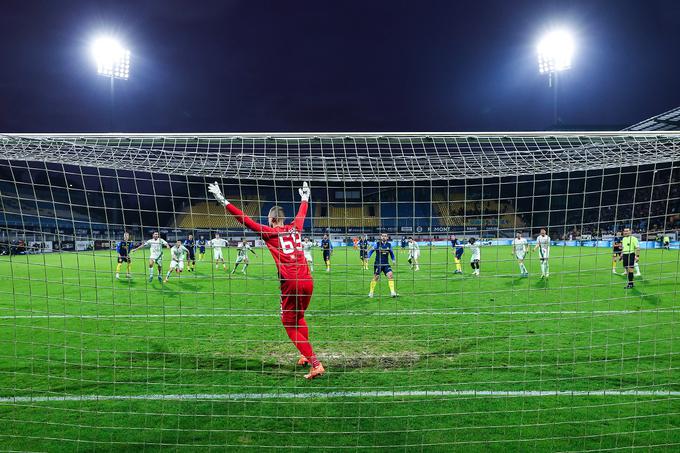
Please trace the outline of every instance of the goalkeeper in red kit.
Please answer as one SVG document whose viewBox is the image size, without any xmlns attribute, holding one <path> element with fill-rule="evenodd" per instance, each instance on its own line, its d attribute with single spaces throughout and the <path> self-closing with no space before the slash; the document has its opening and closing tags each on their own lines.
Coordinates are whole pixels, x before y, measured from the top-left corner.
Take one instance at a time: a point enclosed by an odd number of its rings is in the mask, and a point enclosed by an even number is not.
<svg viewBox="0 0 680 453">
<path fill-rule="evenodd" d="M 311 365 L 311 371 L 303 377 L 313 379 L 324 374 L 326 370 L 317 358 L 309 341 L 308 329 L 304 316 L 311 299 L 313 291 L 313 282 L 302 247 L 301 238 L 305 216 L 307 212 L 310 190 L 306 181 L 300 190 L 301 202 L 297 215 L 291 224 L 284 224 L 285 216 L 283 209 L 277 205 L 270 209 L 268 216 L 268 225 L 263 225 L 254 221 L 225 199 L 217 183 L 209 184 L 209 190 L 214 196 L 236 220 L 261 236 L 272 254 L 277 267 L 281 291 L 281 320 L 289 337 L 301 354 L 298 365 L 302 366 Z"/>
</svg>

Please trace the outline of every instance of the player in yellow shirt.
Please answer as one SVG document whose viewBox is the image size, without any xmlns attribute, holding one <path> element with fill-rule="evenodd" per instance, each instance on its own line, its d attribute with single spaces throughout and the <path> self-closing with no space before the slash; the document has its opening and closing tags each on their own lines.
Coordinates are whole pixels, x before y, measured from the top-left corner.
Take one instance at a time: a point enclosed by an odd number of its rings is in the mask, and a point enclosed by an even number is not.
<svg viewBox="0 0 680 453">
<path fill-rule="evenodd" d="M 631 290 L 634 286 L 634 273 L 635 265 L 638 261 L 640 252 L 639 242 L 636 237 L 632 236 L 630 228 L 624 228 L 623 232 L 622 247 L 622 259 L 625 271 L 626 270 L 628 282 L 625 288 Z"/>
</svg>

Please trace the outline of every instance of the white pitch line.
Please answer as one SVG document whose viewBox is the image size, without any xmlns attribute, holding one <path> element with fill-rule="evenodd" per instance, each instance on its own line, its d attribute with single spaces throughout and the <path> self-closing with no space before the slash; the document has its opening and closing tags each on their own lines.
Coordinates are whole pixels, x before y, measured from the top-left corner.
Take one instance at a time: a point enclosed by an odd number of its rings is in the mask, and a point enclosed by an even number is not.
<svg viewBox="0 0 680 453">
<path fill-rule="evenodd" d="M 129 395 L 76 395 L 54 396 L 22 396 L 0 397 L 0 403 L 66 402 L 91 401 L 124 401 L 131 400 L 154 401 L 185 401 L 246 400 L 297 399 L 342 398 L 378 398 L 423 396 L 428 397 L 483 397 L 487 396 L 500 398 L 515 397 L 606 397 L 629 396 L 676 397 L 680 396 L 680 391 L 662 390 L 594 390 L 590 391 L 574 390 L 537 391 L 469 390 L 433 390 L 423 391 L 416 390 L 412 391 L 396 391 L 314 392 L 288 393 L 235 393 L 213 394 L 163 394 Z"/>
<path fill-rule="evenodd" d="M 680 312 L 680 306 L 676 312 L 675 307 L 665 309 L 651 310 L 604 310 L 582 311 L 569 310 L 559 311 L 448 311 L 439 312 L 419 311 L 364 312 L 334 312 L 326 313 L 322 312 L 312 313 L 306 315 L 312 317 L 377 316 L 434 316 L 438 315 L 465 316 L 518 315 L 524 316 L 533 315 L 618 315 L 641 314 L 672 314 Z M 66 315 L 61 314 L 47 315 L 2 315 L 0 319 L 122 319 L 165 318 L 211 318 L 224 317 L 228 318 L 267 317 L 280 317 L 274 313 L 223 313 L 219 313 L 155 314 L 134 314 Z"/>
</svg>

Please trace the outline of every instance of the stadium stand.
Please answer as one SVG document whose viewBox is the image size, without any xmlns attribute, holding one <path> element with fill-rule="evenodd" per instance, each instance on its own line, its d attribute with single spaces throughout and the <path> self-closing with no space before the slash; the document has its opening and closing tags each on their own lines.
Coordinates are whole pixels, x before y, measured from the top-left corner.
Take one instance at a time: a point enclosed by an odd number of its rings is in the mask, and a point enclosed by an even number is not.
<svg viewBox="0 0 680 453">
<path fill-rule="evenodd" d="M 315 226 L 323 228 L 344 227 L 380 227 L 380 211 L 377 205 L 373 205 L 365 204 L 366 205 L 348 206 L 325 206 L 317 205 L 315 212 Z"/>
<path fill-rule="evenodd" d="M 213 202 L 200 202 L 190 206 L 187 212 L 178 215 L 175 224 L 175 228 L 187 229 L 192 230 L 198 228 L 207 228 L 211 229 L 228 228 L 242 228 L 241 224 L 237 222 L 233 216 L 229 216 L 225 214 L 224 208 Z M 237 200 L 237 197 L 232 197 L 231 200 L 242 209 L 245 214 L 258 221 L 260 216 L 260 203 L 257 201 L 248 201 L 244 202 Z"/>
</svg>

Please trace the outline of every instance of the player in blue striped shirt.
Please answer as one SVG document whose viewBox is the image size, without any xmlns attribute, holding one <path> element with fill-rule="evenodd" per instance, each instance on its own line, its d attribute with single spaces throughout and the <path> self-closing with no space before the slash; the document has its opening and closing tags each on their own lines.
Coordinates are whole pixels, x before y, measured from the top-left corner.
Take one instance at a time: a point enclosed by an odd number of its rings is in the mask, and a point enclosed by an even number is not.
<svg viewBox="0 0 680 453">
<path fill-rule="evenodd" d="M 127 263 L 126 270 L 126 279 L 131 277 L 130 271 L 131 263 L 131 259 L 129 253 L 132 248 L 133 244 L 129 239 L 129 233 L 125 231 L 124 235 L 123 240 L 118 242 L 116 246 L 116 250 L 118 255 L 117 262 L 116 272 L 115 276 L 117 280 L 120 278 L 119 274 L 123 262 Z"/>
<path fill-rule="evenodd" d="M 370 291 L 368 297 L 371 298 L 374 296 L 374 290 L 380 278 L 380 274 L 383 273 L 388 277 L 388 284 L 390 289 L 391 297 L 397 297 L 397 295 L 393 278 L 393 273 L 389 259 L 391 258 L 393 263 L 396 261 L 394 253 L 390 241 L 389 243 L 387 233 L 381 233 L 380 239 L 368 253 L 368 260 L 374 252 L 376 256 L 374 264 L 374 276 L 370 284 Z"/>
</svg>

